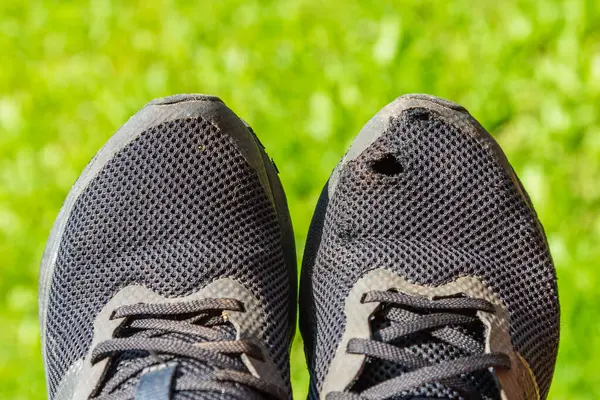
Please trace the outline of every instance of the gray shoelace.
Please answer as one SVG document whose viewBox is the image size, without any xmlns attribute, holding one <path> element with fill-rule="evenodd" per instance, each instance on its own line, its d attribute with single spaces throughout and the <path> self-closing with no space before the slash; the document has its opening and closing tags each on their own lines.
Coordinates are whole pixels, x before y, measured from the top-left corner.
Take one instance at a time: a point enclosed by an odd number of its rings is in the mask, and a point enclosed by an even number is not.
<svg viewBox="0 0 600 400">
<path fill-rule="evenodd" d="M 459 376 L 491 368 L 510 369 L 510 359 L 507 354 L 486 353 L 483 343 L 453 327 L 462 326 L 481 322 L 474 314 L 478 311 L 494 313 L 494 306 L 485 300 L 465 297 L 432 300 L 389 291 L 372 291 L 365 293 L 362 303 L 376 302 L 382 304 L 381 314 L 389 323 L 384 327 L 373 333 L 373 339 L 351 339 L 346 352 L 394 362 L 403 365 L 408 371 L 399 376 L 377 384 L 359 393 L 351 392 L 336 392 L 328 394 L 327 400 L 382 400 L 403 396 L 409 391 L 431 383 L 440 383 L 461 394 L 464 398 L 477 399 L 482 397 Z M 426 360 L 392 344 L 393 341 L 409 335 L 426 332 L 437 340 L 442 340 L 469 355 L 458 359 L 432 364 Z"/>
<path fill-rule="evenodd" d="M 115 333 L 115 338 L 99 343 L 93 350 L 91 359 L 92 365 L 108 358 L 115 360 L 124 353 L 139 354 L 138 359 L 130 362 L 106 379 L 95 399 L 110 400 L 122 399 L 124 395 L 118 390 L 124 383 L 137 376 L 145 370 L 158 365 L 177 365 L 178 359 L 183 358 L 211 366 L 216 371 L 208 377 L 197 378 L 184 375 L 175 379 L 173 392 L 199 392 L 208 391 L 226 393 L 234 397 L 252 398 L 257 391 L 269 398 L 284 398 L 288 397 L 279 389 L 245 371 L 240 371 L 240 356 L 245 355 L 263 361 L 262 352 L 256 344 L 246 340 L 231 340 L 231 335 L 219 327 L 229 324 L 224 311 L 243 311 L 245 306 L 236 299 L 210 298 L 199 300 L 177 303 L 127 305 L 117 308 L 111 318 L 126 318 L 124 323 Z M 240 386 L 252 390 L 240 392 Z M 129 393 L 126 398 L 133 397 Z"/>
</svg>

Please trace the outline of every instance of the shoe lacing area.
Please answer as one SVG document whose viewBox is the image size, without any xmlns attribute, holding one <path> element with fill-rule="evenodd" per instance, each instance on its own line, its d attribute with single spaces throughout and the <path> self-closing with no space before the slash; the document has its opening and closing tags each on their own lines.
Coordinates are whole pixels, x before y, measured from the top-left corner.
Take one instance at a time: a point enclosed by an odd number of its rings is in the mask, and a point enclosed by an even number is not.
<svg viewBox="0 0 600 400">
<path fill-rule="evenodd" d="M 494 306 L 486 300 L 467 297 L 454 297 L 434 299 L 413 296 L 393 291 L 369 291 L 364 294 L 361 303 L 381 303 L 372 318 L 385 320 L 385 324 L 380 324 L 380 328 L 373 331 L 371 339 L 350 339 L 346 352 L 353 354 L 364 355 L 373 359 L 389 361 L 402 365 L 406 372 L 360 391 L 332 392 L 327 395 L 327 400 L 357 400 L 362 399 L 381 400 L 405 396 L 411 391 L 428 384 L 439 383 L 460 394 L 461 398 L 472 399 L 480 399 L 481 395 L 469 382 L 461 377 L 475 372 L 491 369 L 509 369 L 511 365 L 510 356 L 500 353 L 486 353 L 484 344 L 457 327 L 466 327 L 483 323 L 476 315 L 477 312 L 494 313 Z M 432 363 L 401 347 L 391 344 L 396 340 L 423 333 L 457 348 L 466 355 L 452 360 Z"/>
<path fill-rule="evenodd" d="M 189 373 L 183 374 L 176 373 L 172 386 L 172 392 L 215 392 L 228 393 L 233 397 L 239 397 L 241 387 L 245 398 L 262 397 L 281 399 L 288 397 L 279 388 L 251 374 L 240 360 L 243 355 L 262 361 L 264 360 L 261 348 L 251 340 L 239 340 L 232 338 L 231 333 L 234 329 L 227 315 L 227 311 L 244 312 L 244 304 L 236 299 L 220 298 L 208 298 L 184 302 L 152 304 L 143 303 L 121 306 L 113 312 L 111 319 L 124 318 L 124 322 L 115 330 L 113 338 L 100 343 L 92 350 L 91 361 L 93 365 L 107 359 L 115 364 L 123 354 L 136 355 L 122 367 L 117 368 L 100 383 L 92 395 L 93 399 L 110 400 L 134 397 L 128 391 L 126 396 L 120 389 L 125 383 L 151 369 L 162 366 L 177 366 L 181 360 L 209 366 L 215 371 L 207 376 L 199 377 Z"/>
</svg>

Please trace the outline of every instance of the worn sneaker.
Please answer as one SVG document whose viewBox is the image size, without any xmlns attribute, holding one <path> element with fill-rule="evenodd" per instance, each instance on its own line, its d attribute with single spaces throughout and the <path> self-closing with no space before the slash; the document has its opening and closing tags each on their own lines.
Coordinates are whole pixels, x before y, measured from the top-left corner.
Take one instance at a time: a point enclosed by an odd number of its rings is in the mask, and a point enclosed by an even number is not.
<svg viewBox="0 0 600 400">
<path fill-rule="evenodd" d="M 311 376 L 310 399 L 545 399 L 548 393 L 555 363 L 559 338 L 559 310 L 556 276 L 544 233 L 528 197 L 498 144 L 462 106 L 428 95 L 406 95 L 389 104 L 367 123 L 328 181 L 317 206 L 304 257 L 300 294 L 300 322 Z"/>
<path fill-rule="evenodd" d="M 49 399 L 219 399 L 290 398 L 289 349 L 295 329 L 296 268 L 294 242 L 285 198 L 277 173 L 251 129 L 216 97 L 197 95 L 181 95 L 153 101 L 131 118 L 94 157 L 70 192 L 52 230 L 41 265 L 39 303 L 43 350 Z"/>
</svg>

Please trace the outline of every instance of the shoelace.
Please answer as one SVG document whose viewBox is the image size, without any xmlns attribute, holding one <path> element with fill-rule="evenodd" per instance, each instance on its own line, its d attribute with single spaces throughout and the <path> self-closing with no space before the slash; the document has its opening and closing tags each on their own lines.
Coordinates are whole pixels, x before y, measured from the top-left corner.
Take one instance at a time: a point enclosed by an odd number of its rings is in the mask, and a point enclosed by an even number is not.
<svg viewBox="0 0 600 400">
<path fill-rule="evenodd" d="M 408 371 L 399 376 L 374 385 L 360 393 L 348 392 L 335 392 L 328 394 L 327 400 L 381 400 L 393 398 L 404 394 L 408 391 L 430 383 L 439 382 L 470 399 L 480 398 L 480 394 L 476 393 L 472 387 L 467 386 L 459 376 L 490 368 L 509 369 L 511 365 L 509 355 L 496 353 L 486 354 L 484 345 L 472 337 L 450 326 L 463 326 L 480 322 L 479 318 L 465 314 L 478 311 L 493 313 L 495 308 L 487 300 L 464 297 L 433 300 L 389 291 L 373 291 L 365 293 L 362 303 L 377 302 L 383 304 L 382 315 L 390 324 L 375 332 L 372 339 L 351 339 L 346 352 L 353 354 L 358 354 L 402 364 Z M 432 336 L 464 351 L 468 356 L 454 360 L 432 364 L 400 347 L 390 343 L 408 335 L 427 332 Z"/>
<path fill-rule="evenodd" d="M 263 360 L 262 352 L 258 346 L 248 340 L 230 340 L 223 331 L 217 330 L 227 321 L 223 316 L 223 311 L 244 311 L 244 305 L 236 299 L 209 298 L 187 302 L 164 304 L 147 304 L 143 303 L 123 306 L 116 309 L 110 319 L 127 318 L 125 323 L 115 334 L 116 338 L 99 343 L 92 351 L 91 362 L 95 364 L 107 358 L 114 358 L 126 352 L 133 352 L 146 355 L 138 360 L 130 363 L 107 380 L 103 387 L 102 394 L 94 399 L 110 400 L 121 398 L 111 394 L 123 384 L 147 368 L 157 365 L 171 363 L 182 357 L 204 363 L 216 368 L 216 372 L 207 379 L 197 379 L 187 376 L 174 380 L 174 392 L 215 391 L 239 395 L 239 390 L 232 383 L 251 388 L 275 398 L 286 398 L 279 389 L 247 372 L 239 371 L 239 357 L 245 354 L 259 360 Z M 172 334 L 190 336 L 201 340 L 192 342 L 174 339 Z M 246 392 L 244 396 L 251 396 Z"/>
</svg>

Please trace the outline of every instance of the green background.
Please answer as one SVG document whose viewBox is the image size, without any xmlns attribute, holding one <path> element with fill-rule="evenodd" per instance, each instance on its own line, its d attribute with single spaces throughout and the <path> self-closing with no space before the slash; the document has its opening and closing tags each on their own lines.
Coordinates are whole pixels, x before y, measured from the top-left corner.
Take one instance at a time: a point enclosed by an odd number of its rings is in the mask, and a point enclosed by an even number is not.
<svg viewBox="0 0 600 400">
<path fill-rule="evenodd" d="M 43 399 L 45 390 L 37 323 L 37 274 L 44 243 L 64 197 L 86 163 L 117 128 L 150 99 L 180 92 L 195 92 L 216 94 L 253 126 L 280 169 L 295 226 L 298 249 L 301 256 L 310 218 L 319 192 L 328 175 L 362 125 L 384 105 L 405 92 L 427 92 L 462 103 L 498 139 L 529 192 L 547 232 L 558 272 L 562 311 L 562 339 L 551 399 L 600 399 L 598 368 L 600 361 L 600 121 L 600 8 L 595 1 L 532 0 L 528 1 L 417 1 L 405 2 L 327 0 L 233 1 L 141 1 L 78 0 L 74 1 L 0 1 L 0 307 L 0 399 Z M 293 355 L 294 390 L 299 399 L 306 395 L 306 371 L 298 337 Z"/>
</svg>

